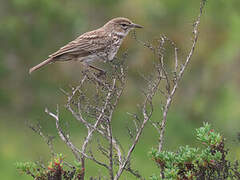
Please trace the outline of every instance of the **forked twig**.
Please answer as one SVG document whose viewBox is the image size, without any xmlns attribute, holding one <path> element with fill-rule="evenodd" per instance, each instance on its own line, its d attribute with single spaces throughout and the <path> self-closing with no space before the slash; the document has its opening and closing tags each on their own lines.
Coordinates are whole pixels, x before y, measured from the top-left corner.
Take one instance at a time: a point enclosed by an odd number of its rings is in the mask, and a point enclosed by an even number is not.
<svg viewBox="0 0 240 180">
<path fill-rule="evenodd" d="M 160 128 L 159 143 L 158 152 L 162 151 L 163 146 L 164 136 L 166 124 L 167 117 L 168 111 L 172 102 L 174 96 L 176 91 L 185 71 L 185 70 L 189 63 L 193 55 L 197 42 L 199 34 L 199 31 L 200 21 L 203 11 L 204 5 L 205 7 L 206 0 L 202 0 L 200 6 L 200 12 L 198 16 L 196 21 L 194 22 L 193 29 L 193 42 L 189 53 L 187 57 L 178 74 L 177 75 L 178 60 L 177 53 L 177 49 L 175 49 L 175 65 L 176 79 L 174 83 L 173 87 L 170 93 L 167 98 L 166 103 L 164 107 L 163 114 L 163 116 Z"/>
</svg>

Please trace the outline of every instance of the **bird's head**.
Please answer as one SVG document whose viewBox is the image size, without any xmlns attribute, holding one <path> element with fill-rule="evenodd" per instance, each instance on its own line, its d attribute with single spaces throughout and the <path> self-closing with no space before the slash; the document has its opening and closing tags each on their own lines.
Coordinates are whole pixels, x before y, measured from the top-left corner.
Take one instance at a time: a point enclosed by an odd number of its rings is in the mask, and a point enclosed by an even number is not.
<svg viewBox="0 0 240 180">
<path fill-rule="evenodd" d="M 131 30 L 135 28 L 143 28 L 143 26 L 133 23 L 133 22 L 126 18 L 120 17 L 116 18 L 115 18 L 111 20 L 104 25 L 104 29 L 105 27 L 107 31 L 108 30 L 112 32 L 117 34 L 117 35 L 125 37 L 129 32 Z"/>
</svg>

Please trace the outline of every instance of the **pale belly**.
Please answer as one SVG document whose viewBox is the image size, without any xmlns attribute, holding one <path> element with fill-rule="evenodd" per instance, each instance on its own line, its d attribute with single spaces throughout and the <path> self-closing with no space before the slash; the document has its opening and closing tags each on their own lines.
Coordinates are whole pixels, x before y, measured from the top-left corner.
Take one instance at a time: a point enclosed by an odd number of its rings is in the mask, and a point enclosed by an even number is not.
<svg viewBox="0 0 240 180">
<path fill-rule="evenodd" d="M 121 44 L 122 44 L 123 39 L 119 39 L 116 35 L 114 38 L 114 41 L 111 46 L 110 49 L 108 56 L 108 60 L 111 60 L 109 61 L 113 60 L 113 59 L 117 53 L 119 49 Z"/>
<path fill-rule="evenodd" d="M 96 53 L 98 54 L 92 54 L 88 56 L 84 57 L 81 57 L 77 59 L 83 62 L 88 63 L 95 61 L 104 61 L 104 62 L 113 60 L 117 53 L 120 47 L 121 42 L 116 43 L 112 44 L 113 45 L 106 50 L 107 51 Z"/>
<path fill-rule="evenodd" d="M 77 60 L 85 63 L 89 63 L 97 60 L 101 58 L 99 56 L 95 54 L 92 54 L 84 57 L 81 57 L 77 58 Z"/>
<path fill-rule="evenodd" d="M 117 53 L 119 49 L 120 45 L 118 46 L 117 46 L 114 48 L 112 48 L 108 56 L 108 60 L 111 60 L 109 61 L 113 60 L 113 59 Z"/>
</svg>

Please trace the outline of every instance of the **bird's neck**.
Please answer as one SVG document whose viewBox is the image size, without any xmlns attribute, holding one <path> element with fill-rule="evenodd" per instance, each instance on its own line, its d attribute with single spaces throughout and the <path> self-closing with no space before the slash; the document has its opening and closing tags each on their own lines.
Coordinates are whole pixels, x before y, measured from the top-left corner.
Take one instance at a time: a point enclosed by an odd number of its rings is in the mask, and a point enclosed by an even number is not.
<svg viewBox="0 0 240 180">
<path fill-rule="evenodd" d="M 124 32 L 114 31 L 112 33 L 113 36 L 116 36 L 121 39 L 125 38 L 127 36 L 128 32 Z"/>
</svg>

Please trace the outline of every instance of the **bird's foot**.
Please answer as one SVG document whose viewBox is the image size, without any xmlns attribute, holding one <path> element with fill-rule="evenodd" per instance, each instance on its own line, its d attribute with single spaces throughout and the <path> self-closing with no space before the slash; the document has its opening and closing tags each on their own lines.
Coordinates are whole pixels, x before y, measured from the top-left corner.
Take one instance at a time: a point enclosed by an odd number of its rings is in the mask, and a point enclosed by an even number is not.
<svg viewBox="0 0 240 180">
<path fill-rule="evenodd" d="M 97 76 L 95 77 L 99 77 L 97 78 L 104 76 L 105 78 L 106 74 L 106 71 L 103 70 L 97 67 L 90 65 L 87 66 L 93 69 L 99 73 L 93 73 Z"/>
<path fill-rule="evenodd" d="M 95 74 L 97 78 L 106 77 L 106 71 L 103 70 L 99 71 L 99 72 Z"/>
</svg>

